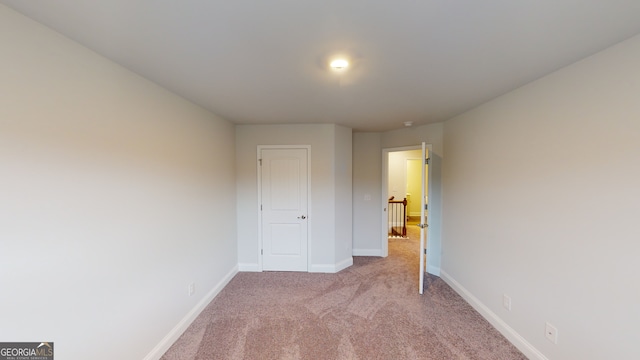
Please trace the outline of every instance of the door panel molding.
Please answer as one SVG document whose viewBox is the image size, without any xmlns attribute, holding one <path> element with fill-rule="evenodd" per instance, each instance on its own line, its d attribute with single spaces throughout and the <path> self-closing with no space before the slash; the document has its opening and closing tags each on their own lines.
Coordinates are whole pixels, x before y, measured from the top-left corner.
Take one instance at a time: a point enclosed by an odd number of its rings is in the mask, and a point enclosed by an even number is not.
<svg viewBox="0 0 640 360">
<path fill-rule="evenodd" d="M 311 255 L 311 213 L 311 145 L 258 145 L 257 150 L 257 179 L 258 207 L 257 211 L 258 221 L 258 242 L 257 246 L 258 264 L 258 271 L 309 271 Z M 302 165 L 291 159 L 276 159 L 275 166 L 279 168 L 274 179 L 282 183 L 273 190 L 282 195 L 273 204 L 266 196 L 264 187 L 269 180 L 263 178 L 263 167 L 272 165 L 262 160 L 265 154 L 278 154 L 277 150 L 283 150 L 279 153 L 284 154 L 289 150 L 306 150 L 305 169 L 296 169 Z M 298 209 L 292 197 L 288 199 L 288 195 L 303 196 L 304 209 Z M 265 256 L 272 255 L 272 260 L 280 258 L 283 268 L 274 267 L 273 261 L 265 265 Z M 305 243 L 292 244 L 291 239 L 297 237 L 306 238 Z M 285 177 L 286 173 L 297 172 L 300 176 Z M 263 207 L 265 201 L 269 202 L 267 206 L 273 205 L 270 210 Z M 298 188 L 300 182 L 304 183 L 305 188 Z M 290 195 L 287 190 L 295 190 Z M 272 215 L 282 217 L 280 218 L 269 217 Z M 279 234 L 275 237 L 271 237 L 271 234 Z M 276 150 L 275 152 L 265 152 L 270 150 Z M 271 242 L 272 238 L 278 240 Z M 265 214 L 270 214 L 265 218 Z"/>
</svg>

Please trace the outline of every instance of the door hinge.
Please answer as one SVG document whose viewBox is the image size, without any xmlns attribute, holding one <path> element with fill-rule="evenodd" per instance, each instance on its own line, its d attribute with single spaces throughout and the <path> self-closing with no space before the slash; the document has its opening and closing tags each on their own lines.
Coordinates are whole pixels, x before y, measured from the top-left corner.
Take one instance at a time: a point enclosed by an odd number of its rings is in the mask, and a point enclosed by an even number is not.
<svg viewBox="0 0 640 360">
<path fill-rule="evenodd" d="M 262 212 L 263 208 L 262 203 L 260 206 L 260 209 Z"/>
<path fill-rule="evenodd" d="M 427 250 L 425 247 L 424 252 L 425 256 L 427 254 Z"/>
<path fill-rule="evenodd" d="M 259 165 L 262 166 L 262 159 L 258 159 L 259 161 Z"/>
<path fill-rule="evenodd" d="M 425 210 L 428 210 L 428 204 L 425 204 L 425 208 L 424 206 Z"/>
<path fill-rule="evenodd" d="M 425 165 L 429 165 L 430 161 L 430 158 L 426 158 L 425 161 Z"/>
<path fill-rule="evenodd" d="M 261 249 L 261 255 L 263 255 L 263 249 Z"/>
</svg>

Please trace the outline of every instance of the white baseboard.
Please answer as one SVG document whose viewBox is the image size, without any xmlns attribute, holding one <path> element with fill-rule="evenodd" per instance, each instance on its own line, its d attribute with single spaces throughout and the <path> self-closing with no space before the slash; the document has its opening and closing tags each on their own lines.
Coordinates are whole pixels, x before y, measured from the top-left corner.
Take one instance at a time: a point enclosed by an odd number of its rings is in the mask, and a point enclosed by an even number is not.
<svg viewBox="0 0 640 360">
<path fill-rule="evenodd" d="M 353 256 L 376 256 L 381 257 L 383 252 L 379 249 L 354 249 L 352 250 Z"/>
<path fill-rule="evenodd" d="M 432 266 L 427 264 L 427 271 L 428 273 L 436 276 L 440 276 L 441 272 L 441 269 L 438 267 Z"/>
<path fill-rule="evenodd" d="M 310 265 L 308 272 L 317 273 L 335 273 L 340 271 L 353 265 L 353 259 L 354 258 L 350 257 L 336 264 L 320 264 Z M 242 263 L 238 265 L 239 272 L 261 272 L 258 264 L 246 263 Z"/>
<path fill-rule="evenodd" d="M 309 266 L 308 272 L 313 273 L 335 273 L 334 268 L 335 270 L 335 265 L 331 264 L 315 264 Z"/>
<path fill-rule="evenodd" d="M 350 256 L 349 257 L 340 262 L 335 265 L 335 272 L 338 272 L 347 268 L 353 265 L 353 258 L 354 257 Z"/>
<path fill-rule="evenodd" d="M 206 307 L 219 293 L 238 272 L 238 266 L 236 266 L 220 280 L 212 290 L 207 293 L 205 297 L 192 308 L 182 320 L 153 348 L 150 353 L 145 356 L 143 360 L 159 360 L 162 356 L 178 339 L 187 329 L 189 326 Z"/>
<path fill-rule="evenodd" d="M 260 267 L 259 269 L 259 264 L 255 263 L 239 263 L 238 266 L 238 270 L 241 272 L 261 272 Z"/>
<path fill-rule="evenodd" d="M 440 270 L 441 278 L 450 286 L 501 333 L 504 336 L 529 359 L 547 360 L 549 359 L 512 328 L 496 314 L 491 310 L 459 283 L 443 270 Z"/>
<path fill-rule="evenodd" d="M 313 273 L 336 273 L 352 265 L 353 265 L 353 259 L 354 258 L 350 257 L 336 264 L 314 264 L 310 266 L 308 272 Z"/>
</svg>

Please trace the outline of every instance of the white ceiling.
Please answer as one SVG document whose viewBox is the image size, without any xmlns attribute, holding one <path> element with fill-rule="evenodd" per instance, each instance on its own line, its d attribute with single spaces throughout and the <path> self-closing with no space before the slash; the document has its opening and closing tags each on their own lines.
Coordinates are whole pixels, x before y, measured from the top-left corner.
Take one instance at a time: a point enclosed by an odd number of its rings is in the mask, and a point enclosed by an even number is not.
<svg viewBox="0 0 640 360">
<path fill-rule="evenodd" d="M 640 32 L 640 0 L 325 0 L 321 1 L 303 0 L 90 0 L 0 0 L 5 4 L 69 37 L 141 75 L 235 123 L 336 123 L 362 131 L 383 131 L 402 127 L 404 121 L 413 121 L 416 125 L 442 121 Z M 326 67 L 327 60 L 338 52 L 349 56 L 354 64 L 347 73 L 337 74 Z"/>
</svg>

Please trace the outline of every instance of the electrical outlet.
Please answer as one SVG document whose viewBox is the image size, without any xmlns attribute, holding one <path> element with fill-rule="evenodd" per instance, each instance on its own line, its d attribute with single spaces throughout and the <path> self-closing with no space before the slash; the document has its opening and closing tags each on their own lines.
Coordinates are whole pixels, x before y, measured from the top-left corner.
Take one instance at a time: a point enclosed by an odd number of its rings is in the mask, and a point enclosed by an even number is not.
<svg viewBox="0 0 640 360">
<path fill-rule="evenodd" d="M 195 282 L 194 284 L 193 282 L 189 284 L 188 289 L 188 294 L 189 296 L 193 296 L 195 292 Z"/>
<path fill-rule="evenodd" d="M 503 307 L 507 309 L 509 311 L 511 311 L 511 297 L 506 294 L 503 294 Z"/>
<path fill-rule="evenodd" d="M 557 328 L 548 322 L 547 321 L 545 331 L 545 335 L 547 339 L 555 344 L 559 343 L 558 342 L 558 332 Z"/>
</svg>

